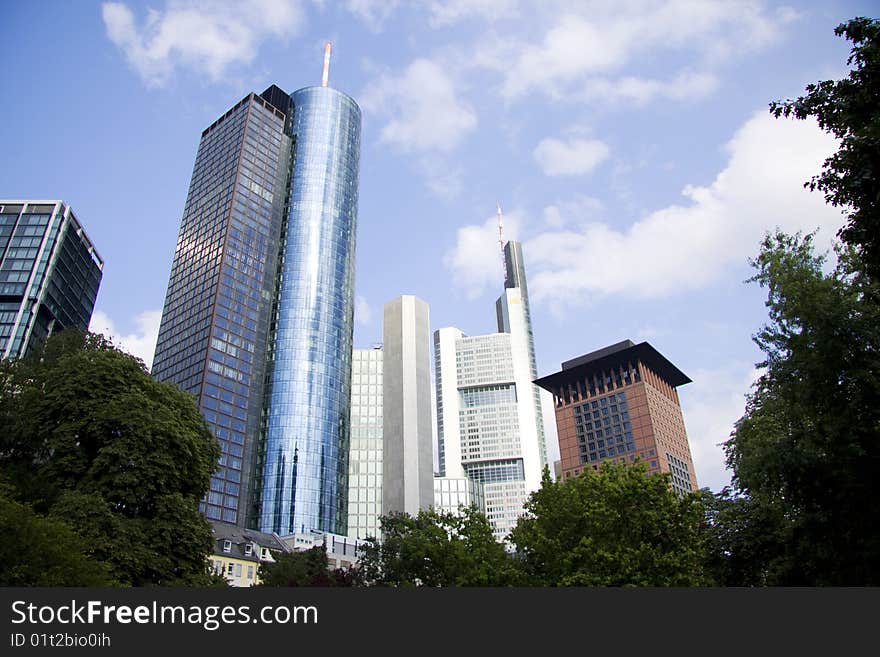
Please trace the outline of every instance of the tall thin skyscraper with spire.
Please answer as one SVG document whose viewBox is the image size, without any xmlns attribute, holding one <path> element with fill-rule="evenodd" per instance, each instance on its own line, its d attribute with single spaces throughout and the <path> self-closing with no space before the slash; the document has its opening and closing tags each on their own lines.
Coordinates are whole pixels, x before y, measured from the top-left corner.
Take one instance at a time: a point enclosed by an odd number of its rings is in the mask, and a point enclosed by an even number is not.
<svg viewBox="0 0 880 657">
<path fill-rule="evenodd" d="M 504 241 L 499 205 L 499 235 L 504 256 L 505 290 L 496 303 L 498 333 L 470 337 L 452 326 L 434 332 L 438 439 L 441 477 L 453 479 L 466 478 L 480 485 L 484 496 L 486 513 L 496 539 L 503 540 L 515 525 L 529 494 L 539 488 L 542 471 L 547 464 L 546 445 L 539 393 L 532 382 L 536 376 L 534 347 L 521 246 L 517 241 Z"/>
<path fill-rule="evenodd" d="M 498 212 L 505 277 L 504 289 L 518 289 L 520 293 L 523 317 L 527 340 L 531 381 L 537 380 L 537 371 L 535 353 L 534 335 L 532 326 L 522 245 L 519 241 L 504 241 L 501 207 L 499 203 Z M 540 398 L 541 394 L 539 386 L 532 386 L 532 397 L 535 409 L 536 421 L 540 451 L 544 456 L 544 465 L 546 465 L 546 457 L 547 451 L 542 408 Z M 499 313 L 498 320 L 499 329 L 509 333 L 511 328 L 502 329 L 501 298 L 495 305 Z"/>
<path fill-rule="evenodd" d="M 353 98 L 327 86 L 330 44 L 326 44 L 322 86 L 307 87 L 289 94 L 273 84 L 261 94 L 250 93 L 203 132 L 184 211 L 152 370 L 157 378 L 175 383 L 194 394 L 223 451 L 203 506 L 207 518 L 284 534 L 315 529 L 342 534 L 346 531 L 349 422 L 355 243 L 357 215 L 361 112 Z"/>
</svg>

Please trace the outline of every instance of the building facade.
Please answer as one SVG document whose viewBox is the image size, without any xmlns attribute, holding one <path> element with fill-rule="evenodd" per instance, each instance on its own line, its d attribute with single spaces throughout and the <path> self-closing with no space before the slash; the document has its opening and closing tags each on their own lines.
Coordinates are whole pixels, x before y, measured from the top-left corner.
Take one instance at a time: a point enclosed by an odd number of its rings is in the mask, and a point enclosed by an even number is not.
<svg viewBox="0 0 880 657">
<path fill-rule="evenodd" d="M 249 491 L 252 486 L 265 394 L 264 381 L 282 227 L 285 217 L 288 169 L 292 143 L 288 126 L 289 103 L 278 108 L 266 98 L 290 98 L 272 86 L 261 95 L 249 94 L 203 131 L 182 218 L 151 371 L 158 380 L 170 382 L 194 395 L 222 450 L 218 469 L 212 476 L 210 490 L 201 508 L 210 520 L 244 525 Z"/>
<path fill-rule="evenodd" d="M 289 94 L 273 85 L 261 94 L 250 93 L 203 132 L 182 219 L 154 358 L 153 375 L 193 393 L 221 447 L 222 455 L 202 507 L 208 518 L 283 535 L 313 529 L 346 533 L 354 258 L 360 146 L 360 109 L 350 97 L 329 87 L 308 87 Z"/>
<path fill-rule="evenodd" d="M 102 276 L 103 261 L 70 207 L 62 201 L 0 200 L 0 358 L 19 358 L 39 349 L 50 335 L 65 328 L 76 328 L 84 331 L 88 328 Z"/>
<path fill-rule="evenodd" d="M 292 93 L 292 133 L 295 142 L 290 189 L 275 326 L 271 340 L 266 430 L 261 462 L 260 529 L 285 534 L 315 529 L 343 535 L 347 533 L 348 491 L 349 414 L 353 328 L 355 244 L 358 192 L 361 114 L 358 105 L 347 95 L 329 87 L 309 87 Z"/>
<path fill-rule="evenodd" d="M 482 512 L 486 509 L 483 485 L 478 482 L 467 478 L 443 477 L 434 477 L 434 507 L 437 511 L 447 513 L 458 513 L 461 507 L 467 507 L 474 506 Z"/>
<path fill-rule="evenodd" d="M 357 566 L 359 559 L 359 550 L 364 541 L 343 536 L 315 530 L 309 532 L 292 534 L 281 538 L 282 542 L 292 551 L 305 551 L 317 546 L 323 546 L 327 552 L 328 564 L 328 569 L 332 570 L 338 568 L 346 570 Z"/>
<path fill-rule="evenodd" d="M 383 371 L 384 353 L 382 347 L 378 345 L 369 349 L 354 349 L 352 361 L 351 414 L 351 434 L 349 464 L 349 485 L 348 536 L 359 540 L 379 535 L 379 518 L 382 512 L 383 454 Z"/>
<path fill-rule="evenodd" d="M 276 535 L 242 529 L 233 525 L 217 522 L 213 523 L 213 548 L 209 563 L 212 572 L 223 577 L 231 587 L 251 587 L 261 583 L 260 572 L 260 565 L 275 563 L 277 556 L 289 552 L 290 548 Z"/>
<path fill-rule="evenodd" d="M 563 479 L 574 476 L 589 468 L 597 470 L 602 461 L 632 463 L 637 460 L 646 464 L 650 473 L 669 472 L 673 490 L 683 494 L 697 489 L 697 481 L 677 389 L 691 380 L 646 341 L 639 344 L 626 340 L 563 363 L 561 371 L 539 379 L 535 382 L 553 394 L 561 459 L 560 468 Z"/>
<path fill-rule="evenodd" d="M 385 303 L 383 310 L 383 345 L 368 349 L 354 349 L 353 354 L 351 417 L 352 435 L 349 468 L 349 521 L 348 536 L 359 539 L 380 535 L 380 517 L 391 512 L 405 512 L 413 515 L 434 504 L 433 461 L 433 432 L 431 399 L 429 307 L 416 296 L 404 295 Z"/>
<path fill-rule="evenodd" d="M 413 515 L 431 506 L 434 498 L 433 467 L 432 393 L 431 386 L 430 357 L 431 344 L 429 310 L 427 303 L 412 295 L 404 295 L 385 304 L 383 314 L 384 367 L 383 440 L 384 461 L 382 491 L 382 513 L 403 512 Z"/>
<path fill-rule="evenodd" d="M 455 479 L 466 478 L 482 485 L 486 515 L 492 525 L 496 539 L 503 540 L 519 519 L 528 495 L 539 488 L 543 469 L 547 465 L 546 444 L 540 407 L 540 394 L 534 387 L 534 350 L 521 248 L 518 243 L 508 242 L 505 246 L 505 291 L 496 303 L 498 333 L 478 336 L 466 336 L 457 328 L 444 328 L 434 332 L 438 439 L 441 476 Z"/>
</svg>

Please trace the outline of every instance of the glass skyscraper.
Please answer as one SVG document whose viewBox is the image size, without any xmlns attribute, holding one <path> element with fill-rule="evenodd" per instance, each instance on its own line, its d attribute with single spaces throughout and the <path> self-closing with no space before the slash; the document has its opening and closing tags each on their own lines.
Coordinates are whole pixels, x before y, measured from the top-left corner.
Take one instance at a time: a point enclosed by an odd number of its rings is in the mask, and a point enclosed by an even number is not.
<svg viewBox="0 0 880 657">
<path fill-rule="evenodd" d="M 289 206 L 273 345 L 264 458 L 260 529 L 283 534 L 315 528 L 339 534 L 346 534 L 350 395 L 354 300 L 354 270 L 358 188 L 361 114 L 358 105 L 347 95 L 328 87 L 309 87 L 292 93 L 292 131 L 295 142 Z"/>
<path fill-rule="evenodd" d="M 65 328 L 77 328 L 84 331 L 88 329 L 102 275 L 103 262 L 70 207 L 62 201 L 48 201 L 0 200 L 0 358 L 18 358 L 38 349 L 51 334 Z"/>
<path fill-rule="evenodd" d="M 222 455 L 203 506 L 208 518 L 283 534 L 312 529 L 344 534 L 346 526 L 354 255 L 357 210 L 360 110 L 351 98 L 328 87 L 309 87 L 290 94 L 273 85 L 259 95 L 250 93 L 203 132 L 184 211 L 154 359 L 153 374 L 193 393 L 221 445 Z"/>
</svg>

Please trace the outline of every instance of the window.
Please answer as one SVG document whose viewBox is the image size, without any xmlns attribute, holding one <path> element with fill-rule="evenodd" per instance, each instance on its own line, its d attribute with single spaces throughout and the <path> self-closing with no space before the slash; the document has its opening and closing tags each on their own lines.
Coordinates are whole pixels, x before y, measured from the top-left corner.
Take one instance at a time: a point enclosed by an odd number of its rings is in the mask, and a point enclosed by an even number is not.
<svg viewBox="0 0 880 657">
<path fill-rule="evenodd" d="M 230 553 L 232 544 L 231 540 L 227 539 L 223 541 L 223 552 L 226 553 Z"/>
<path fill-rule="evenodd" d="M 248 565 L 247 570 L 247 579 L 249 580 L 253 579 L 254 572 L 254 568 L 252 565 Z"/>
<path fill-rule="evenodd" d="M 245 549 L 244 552 L 245 556 L 251 556 L 253 551 L 253 544 L 249 543 L 245 545 Z"/>
</svg>

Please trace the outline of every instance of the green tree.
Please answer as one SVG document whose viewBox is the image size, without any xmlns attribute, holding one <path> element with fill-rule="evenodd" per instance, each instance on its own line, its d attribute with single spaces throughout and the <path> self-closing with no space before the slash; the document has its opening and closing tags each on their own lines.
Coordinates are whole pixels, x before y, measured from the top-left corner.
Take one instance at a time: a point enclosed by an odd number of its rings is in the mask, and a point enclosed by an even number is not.
<svg viewBox="0 0 880 657">
<path fill-rule="evenodd" d="M 29 506 L 17 502 L 8 496 L 8 489 L 0 486 L 0 534 L 4 538 L 0 543 L 0 586 L 107 586 L 113 584 L 109 569 L 105 563 L 90 559 L 88 544 L 63 521 L 56 518 L 39 516 Z"/>
<path fill-rule="evenodd" d="M 848 221 L 839 234 L 845 243 L 857 247 L 865 262 L 867 273 L 876 281 L 880 275 L 880 164 L 880 21 L 862 17 L 839 25 L 835 30 L 836 36 L 843 36 L 853 44 L 847 63 L 852 67 L 848 77 L 838 81 L 826 80 L 807 86 L 805 95 L 793 100 L 772 103 L 770 109 L 775 116 L 792 116 L 798 119 L 816 118 L 821 128 L 836 136 L 840 141 L 840 149 L 825 161 L 822 173 L 814 177 L 807 185 L 810 189 L 823 191 L 827 203 L 847 209 Z"/>
<path fill-rule="evenodd" d="M 404 513 L 389 513 L 380 519 L 382 539 L 370 538 L 360 547 L 358 573 L 360 583 L 369 586 L 505 586 L 517 583 L 518 575 L 515 563 L 502 544 L 495 541 L 490 523 L 475 507 L 461 507 L 458 513 L 441 512 L 434 509 L 422 510 L 414 517 Z"/>
<path fill-rule="evenodd" d="M 880 583 L 880 357 L 880 310 L 876 285 L 863 275 L 864 265 L 860 252 L 853 247 L 839 249 L 837 266 L 829 273 L 824 272 L 825 257 L 814 253 L 811 236 L 777 234 L 766 237 L 754 265 L 758 273 L 752 279 L 768 289 L 769 323 L 754 337 L 765 356 L 764 371 L 747 400 L 746 413 L 724 448 L 737 490 L 751 501 L 739 531 L 754 534 L 760 525 L 774 519 L 772 532 L 777 545 L 764 545 L 763 566 L 769 584 L 802 585 L 860 585 Z"/>
<path fill-rule="evenodd" d="M 554 483 L 545 469 L 541 488 L 530 496 L 525 513 L 510 535 L 523 560 L 523 566 L 535 586 L 691 586 L 711 583 L 704 571 L 705 560 L 703 530 L 705 513 L 700 493 L 680 497 L 670 489 L 669 475 L 648 476 L 644 464 L 612 464 L 606 461 L 597 472 L 586 470 L 580 476 Z"/>
<path fill-rule="evenodd" d="M 200 585 L 209 583 L 206 558 L 212 548 L 211 527 L 197 510 L 219 456 L 219 448 L 190 395 L 150 377 L 142 362 L 114 348 L 103 336 L 66 330 L 50 338 L 41 354 L 0 365 L 0 422 L 6 429 L 0 437 L 0 470 L 14 486 L 19 499 L 33 505 L 35 510 L 66 520 L 88 543 L 92 557 L 109 565 L 113 578 L 125 585 Z"/>
<path fill-rule="evenodd" d="M 839 150 L 825 161 L 822 172 L 804 185 L 823 192 L 827 202 L 846 211 L 848 220 L 839 233 L 844 245 L 837 247 L 837 265 L 830 270 L 823 255 L 814 253 L 811 235 L 768 234 L 753 265 L 758 273 L 751 279 L 766 288 L 770 320 L 754 338 L 764 354 L 764 372 L 748 397 L 746 413 L 725 445 L 728 466 L 734 471 L 735 498 L 718 499 L 712 524 L 720 579 L 732 584 L 809 585 L 876 585 L 880 580 L 880 527 L 878 514 L 880 462 L 880 332 L 880 156 L 880 22 L 858 17 L 837 27 L 835 33 L 851 41 L 850 72 L 844 80 L 813 83 L 799 99 L 771 103 L 770 110 L 776 117 L 815 118 L 822 128 L 839 138 Z"/>
<path fill-rule="evenodd" d="M 764 503 L 745 495 L 734 493 L 728 487 L 714 495 L 706 491 L 704 499 L 706 509 L 705 552 L 707 556 L 706 567 L 714 583 L 721 586 L 764 586 L 778 581 L 787 564 L 785 556 L 779 549 L 787 543 L 784 507 L 779 501 Z"/>
<path fill-rule="evenodd" d="M 268 562 L 262 563 L 259 568 L 259 575 L 261 582 L 261 586 L 278 587 L 299 587 L 303 586 L 320 587 L 352 586 L 352 577 L 350 573 L 341 569 L 330 570 L 326 548 L 322 545 L 315 545 L 311 549 L 277 555 L 274 563 Z"/>
</svg>

